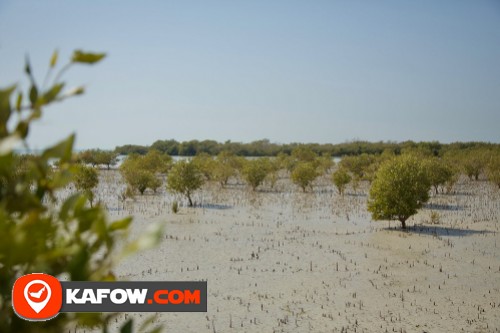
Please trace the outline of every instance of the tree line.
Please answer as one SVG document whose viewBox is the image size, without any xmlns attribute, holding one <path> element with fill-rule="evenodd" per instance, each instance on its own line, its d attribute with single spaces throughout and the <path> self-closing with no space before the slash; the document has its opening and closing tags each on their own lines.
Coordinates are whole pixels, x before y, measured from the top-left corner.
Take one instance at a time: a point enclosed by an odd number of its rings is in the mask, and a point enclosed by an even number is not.
<svg viewBox="0 0 500 333">
<path fill-rule="evenodd" d="M 354 141 L 335 144 L 328 143 L 324 144 L 314 143 L 284 143 L 286 144 L 273 143 L 266 139 L 246 143 L 227 141 L 222 143 L 212 140 L 193 140 L 180 142 L 172 139 L 170 140 L 158 140 L 149 146 L 136 145 L 130 144 L 116 147 L 114 152 L 120 155 L 127 155 L 133 153 L 144 155 L 152 149 L 174 156 L 194 156 L 203 153 L 213 156 L 215 156 L 222 152 L 229 152 L 238 156 L 251 156 L 255 157 L 264 156 L 276 156 L 281 153 L 290 155 L 295 148 L 302 147 L 309 149 L 319 155 L 328 155 L 338 157 L 349 155 L 374 154 L 382 154 L 383 151 L 389 150 L 398 155 L 407 150 L 420 150 L 429 152 L 435 156 L 442 156 L 447 150 L 463 150 L 481 148 L 499 148 L 500 144 L 483 142 L 458 142 L 446 144 L 435 141 L 425 142 L 404 141 L 404 142 L 381 141 L 377 142 L 359 141 Z"/>
</svg>

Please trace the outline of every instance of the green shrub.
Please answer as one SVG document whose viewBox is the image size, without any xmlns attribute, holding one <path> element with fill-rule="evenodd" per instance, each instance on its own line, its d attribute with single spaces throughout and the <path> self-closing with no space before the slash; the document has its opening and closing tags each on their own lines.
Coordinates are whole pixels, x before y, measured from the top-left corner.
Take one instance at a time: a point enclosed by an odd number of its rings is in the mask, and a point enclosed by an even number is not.
<svg viewBox="0 0 500 333">
<path fill-rule="evenodd" d="M 91 206 L 92 206 L 94 197 L 93 189 L 97 186 L 99 182 L 98 173 L 95 168 L 83 165 L 77 167 L 75 176 L 74 177 L 74 183 L 77 190 L 82 192 L 87 195 Z"/>
<path fill-rule="evenodd" d="M 179 209 L 178 204 L 179 203 L 175 200 L 172 204 L 172 212 L 175 214 L 177 214 Z"/>
<path fill-rule="evenodd" d="M 305 192 L 307 188 L 312 186 L 312 182 L 317 178 L 319 174 L 315 165 L 311 162 L 299 162 L 292 171 L 291 176 L 292 181 L 296 184 L 302 188 L 303 192 Z"/>
<path fill-rule="evenodd" d="M 268 159 L 260 158 L 256 158 L 258 159 L 247 160 L 242 170 L 243 177 L 247 183 L 251 186 L 254 192 L 257 188 L 257 187 L 261 185 L 267 176 L 269 172 L 269 166 Z"/>
<path fill-rule="evenodd" d="M 192 196 L 193 192 L 200 188 L 204 184 L 203 176 L 196 164 L 185 160 L 181 160 L 174 164 L 168 176 L 167 181 L 167 189 L 173 192 L 179 193 L 185 195 L 188 200 L 190 208 L 193 206 Z"/>
<path fill-rule="evenodd" d="M 160 177 L 163 174 L 167 174 L 172 165 L 172 158 L 168 155 L 152 149 L 145 155 L 132 154 L 127 157 L 120 167 L 120 171 L 122 176 L 130 188 L 138 192 L 142 195 L 148 188 L 156 192 L 158 188 L 160 188 L 162 184 Z"/>
<path fill-rule="evenodd" d="M 81 193 L 74 194 L 56 203 L 56 194 L 75 181 L 82 189 L 91 188 L 95 180 L 91 171 L 89 181 L 79 181 L 77 168 L 72 161 L 74 139 L 73 135 L 42 151 L 39 155 L 26 157 L 16 156 L 13 149 L 19 143 L 27 145 L 26 140 L 32 122 L 41 117 L 46 106 L 83 93 L 83 87 L 66 91 L 64 82 L 56 81 L 44 91 L 37 85 L 28 60 L 24 71 L 29 76 L 30 86 L 27 93 L 22 93 L 16 85 L 0 90 L 0 332 L 21 332 L 26 333 L 65 332 L 73 326 L 100 328 L 107 332 L 107 323 L 117 314 L 83 313 L 61 313 L 56 317 L 43 323 L 24 320 L 15 315 L 11 306 L 12 287 L 17 277 L 34 272 L 40 272 L 77 281 L 115 281 L 113 270 L 118 258 L 131 251 L 150 246 L 159 240 L 160 232 L 159 228 L 135 242 L 126 245 L 123 253 L 116 253 L 115 244 L 124 237 L 132 218 L 109 222 L 102 206 L 91 207 L 87 206 L 87 197 Z M 102 59 L 105 55 L 75 51 L 70 63 L 63 67 L 62 73 L 69 67 L 78 63 L 93 64 Z M 50 73 L 57 64 L 57 53 L 50 60 Z M 130 327 L 133 321 L 129 320 L 124 324 L 124 328 Z M 54 159 L 57 163 L 57 169 L 51 165 Z M 15 119 L 10 118 L 17 112 Z"/>
<path fill-rule="evenodd" d="M 340 195 L 344 194 L 345 187 L 350 183 L 352 178 L 349 174 L 345 169 L 341 167 L 332 174 L 332 181 L 337 188 L 338 191 Z"/>
<path fill-rule="evenodd" d="M 411 155 L 403 155 L 387 161 L 378 170 L 370 189 L 370 196 L 368 202 L 368 209 L 372 214 L 373 220 L 399 220 L 404 228 L 406 228 L 406 220 L 411 216 L 415 214 L 429 198 L 430 182 L 425 167 L 419 158 Z"/>
<path fill-rule="evenodd" d="M 440 215 L 439 213 L 435 211 L 431 211 L 430 216 L 430 223 L 435 224 L 439 224 L 440 222 Z"/>
</svg>

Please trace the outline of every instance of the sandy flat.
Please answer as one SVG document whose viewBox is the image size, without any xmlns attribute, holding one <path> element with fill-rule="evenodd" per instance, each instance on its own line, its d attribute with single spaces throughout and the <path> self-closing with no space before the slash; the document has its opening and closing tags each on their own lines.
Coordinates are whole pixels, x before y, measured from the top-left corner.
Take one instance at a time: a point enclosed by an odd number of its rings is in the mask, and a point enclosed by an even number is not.
<svg viewBox="0 0 500 333">
<path fill-rule="evenodd" d="M 409 220 L 410 231 L 401 231 L 397 222 L 372 222 L 366 207 L 368 184 L 364 184 L 356 191 L 349 189 L 342 198 L 326 178 L 318 180 L 313 193 L 303 193 L 286 179 L 280 180 L 273 191 L 267 186 L 254 193 L 242 184 L 234 183 L 223 189 L 215 184 L 207 185 L 194 196 L 200 206 L 192 209 L 182 206 L 178 214 L 171 213 L 171 204 L 176 199 L 185 205 L 185 199 L 165 192 L 140 196 L 134 201 L 120 202 L 116 194 L 123 186 L 116 171 L 104 171 L 97 197 L 107 205 L 111 218 L 134 215 L 131 238 L 135 238 L 149 224 L 156 221 L 165 221 L 165 234 L 158 248 L 128 258 L 115 270 L 122 280 L 208 280 L 208 313 L 162 313 L 158 318 L 168 332 L 498 332 L 500 328 L 500 191 L 487 182 L 462 179 L 451 194 L 432 195 L 428 207 Z M 430 224 L 430 211 L 439 212 L 440 224 Z M 127 314 L 140 319 L 147 314 Z"/>
</svg>

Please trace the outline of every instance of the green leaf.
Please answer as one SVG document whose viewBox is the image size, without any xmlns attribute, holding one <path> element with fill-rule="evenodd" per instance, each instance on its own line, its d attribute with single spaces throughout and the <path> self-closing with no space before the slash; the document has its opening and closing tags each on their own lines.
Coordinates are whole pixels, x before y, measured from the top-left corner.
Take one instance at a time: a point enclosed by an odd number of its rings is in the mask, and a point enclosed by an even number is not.
<svg viewBox="0 0 500 333">
<path fill-rule="evenodd" d="M 58 50 L 55 50 L 52 55 L 50 62 L 50 66 L 51 68 L 55 67 L 56 63 L 57 65 L 58 55 Z"/>
<path fill-rule="evenodd" d="M 66 139 L 47 149 L 42 153 L 42 158 L 46 159 L 53 158 L 61 158 L 62 161 L 69 161 L 71 158 L 73 145 L 74 143 L 75 135 L 73 134 Z"/>
<path fill-rule="evenodd" d="M 31 104 L 34 105 L 36 104 L 38 97 L 38 90 L 36 86 L 35 85 L 31 85 L 29 96 Z"/>
<path fill-rule="evenodd" d="M 120 332 L 121 333 L 132 333 L 133 321 L 134 320 L 130 319 L 121 327 Z"/>
<path fill-rule="evenodd" d="M 5 127 L 7 122 L 10 117 L 11 111 L 10 101 L 11 95 L 17 87 L 14 85 L 2 90 L 0 90 L 0 129 L 3 125 Z"/>
<path fill-rule="evenodd" d="M 74 254 L 69 262 L 68 261 L 67 269 L 71 276 L 71 279 L 75 281 L 82 280 L 86 280 L 89 274 L 89 268 L 90 254 L 87 250 L 86 247 L 81 245 L 78 252 Z"/>
<path fill-rule="evenodd" d="M 64 83 L 57 83 L 49 90 L 43 95 L 43 101 L 46 105 L 47 104 L 55 100 L 56 99 L 63 88 L 64 87 Z"/>
<path fill-rule="evenodd" d="M 30 80 L 32 85 L 35 86 L 36 86 L 33 74 L 30 63 L 29 58 L 26 54 L 25 65 L 25 71 L 28 76 Z"/>
<path fill-rule="evenodd" d="M 66 199 L 61 207 L 59 214 L 59 218 L 63 221 L 68 221 L 72 216 L 71 214 L 77 202 L 83 200 L 81 199 L 82 195 L 80 193 L 76 193 L 68 198 L 69 199 Z"/>
<path fill-rule="evenodd" d="M 94 53 L 84 52 L 80 50 L 75 50 L 72 57 L 72 62 L 78 63 L 93 64 L 98 62 L 103 59 L 106 55 L 105 53 Z"/>
<path fill-rule="evenodd" d="M 27 137 L 29 130 L 29 123 L 25 121 L 20 121 L 17 126 L 15 132 L 19 134 L 20 137 L 24 139 L 25 138 Z"/>
<path fill-rule="evenodd" d="M 79 209 L 75 209 L 75 217 L 77 217 L 79 222 L 78 225 L 78 230 L 82 233 L 92 228 L 92 233 L 99 237 L 98 239 L 102 238 L 102 235 L 106 233 L 104 223 L 99 217 L 95 209 L 86 209 L 84 205 Z M 87 202 L 87 196 L 83 196 L 84 199 L 83 204 Z M 82 204 L 80 201 L 79 204 Z"/>
<path fill-rule="evenodd" d="M 63 97 L 65 98 L 69 97 L 83 94 L 85 92 L 85 88 L 82 86 L 80 86 L 72 89 L 66 92 Z"/>
<path fill-rule="evenodd" d="M 25 73 L 31 78 L 32 73 L 31 68 L 30 61 L 29 63 L 29 58 L 30 57 L 26 56 L 25 61 Z"/>
<path fill-rule="evenodd" d="M 132 222 L 132 218 L 131 217 L 127 217 L 127 218 L 111 223 L 108 228 L 110 232 L 111 231 L 119 230 L 123 229 L 127 229 L 131 222 Z"/>
<path fill-rule="evenodd" d="M 38 119 L 42 116 L 42 112 L 41 112 L 40 108 L 37 108 L 32 111 L 27 120 L 29 122 L 31 122 L 33 120 Z"/>
<path fill-rule="evenodd" d="M 22 92 L 19 92 L 17 98 L 16 105 L 16 109 L 19 113 L 21 110 L 22 104 L 23 94 Z"/>
<path fill-rule="evenodd" d="M 6 137 L 9 133 L 7 126 L 11 113 L 10 97 L 12 93 L 15 89 L 15 86 L 12 86 L 0 91 L 0 138 Z"/>
</svg>

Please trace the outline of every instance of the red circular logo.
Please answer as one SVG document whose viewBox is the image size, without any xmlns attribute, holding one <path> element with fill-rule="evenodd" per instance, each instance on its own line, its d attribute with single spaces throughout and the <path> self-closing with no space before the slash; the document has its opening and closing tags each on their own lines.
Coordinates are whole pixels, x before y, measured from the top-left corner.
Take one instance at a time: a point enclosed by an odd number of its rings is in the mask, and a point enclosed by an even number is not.
<svg viewBox="0 0 500 333">
<path fill-rule="evenodd" d="M 18 316 L 24 319 L 34 321 L 41 321 L 50 319 L 56 316 L 60 311 L 62 304 L 62 287 L 59 281 L 53 276 L 41 273 L 36 273 L 23 276 L 17 279 L 13 286 L 12 299 L 12 305 L 15 312 Z"/>
</svg>

